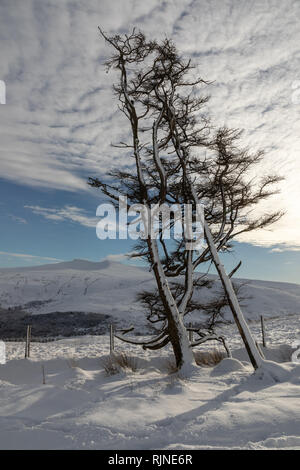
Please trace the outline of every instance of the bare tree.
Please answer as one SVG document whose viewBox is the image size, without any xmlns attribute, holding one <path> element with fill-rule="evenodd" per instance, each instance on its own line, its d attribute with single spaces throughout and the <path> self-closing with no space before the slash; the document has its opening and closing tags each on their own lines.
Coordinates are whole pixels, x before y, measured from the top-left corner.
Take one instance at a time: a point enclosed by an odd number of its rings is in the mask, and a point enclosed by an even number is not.
<svg viewBox="0 0 300 470">
<path fill-rule="evenodd" d="M 189 59 L 185 61 L 178 53 L 172 41 L 165 39 L 160 43 L 154 40 L 148 41 L 142 33 L 134 30 L 130 35 L 109 37 L 100 30 L 101 34 L 115 51 L 106 64 L 119 72 L 119 80 L 113 89 L 119 100 L 119 108 L 130 124 L 131 142 L 117 144 L 127 158 L 133 158 L 135 170 L 114 170 L 109 173 L 110 181 L 104 181 L 94 177 L 89 179 L 89 185 L 100 188 L 117 207 L 119 196 L 128 197 L 128 207 L 138 203 L 150 210 L 153 205 L 176 204 L 183 208 L 190 204 L 192 208 L 192 224 L 202 216 L 200 207 L 204 206 L 204 230 L 206 245 L 203 250 L 189 249 L 193 237 L 185 234 L 180 241 L 167 242 L 163 237 L 164 227 L 160 226 L 158 236 L 152 237 L 149 232 L 145 240 L 140 240 L 135 254 L 147 260 L 155 276 L 160 302 L 163 309 L 162 327 L 160 333 L 150 341 L 141 343 L 144 347 L 159 348 L 171 342 L 178 368 L 186 375 L 195 363 L 183 319 L 191 304 L 195 283 L 194 271 L 202 263 L 212 260 L 219 274 L 229 304 L 253 365 L 256 369 L 260 364 L 260 356 L 241 311 L 231 283 L 220 261 L 218 252 L 228 250 L 232 239 L 239 234 L 268 226 L 282 216 L 279 211 L 260 217 L 251 217 L 251 209 L 262 199 L 275 193 L 273 186 L 280 179 L 276 176 L 266 176 L 255 181 L 246 178 L 249 168 L 258 163 L 263 156 L 262 152 L 251 153 L 248 149 L 241 149 L 238 144 L 241 131 L 226 128 L 214 129 L 205 111 L 207 96 L 202 95 L 202 88 L 209 83 L 201 78 L 192 77 L 195 71 Z M 184 279 L 180 284 L 169 281 L 174 278 Z M 176 221 L 174 217 L 170 224 L 173 229 Z M 152 309 L 157 308 L 153 302 Z"/>
</svg>

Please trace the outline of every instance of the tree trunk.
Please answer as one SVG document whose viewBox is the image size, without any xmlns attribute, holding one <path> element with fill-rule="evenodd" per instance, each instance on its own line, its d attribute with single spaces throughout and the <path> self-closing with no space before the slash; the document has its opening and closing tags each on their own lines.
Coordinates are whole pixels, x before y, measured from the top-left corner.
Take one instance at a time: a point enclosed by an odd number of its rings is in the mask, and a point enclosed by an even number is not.
<svg viewBox="0 0 300 470">
<path fill-rule="evenodd" d="M 217 250 L 209 227 L 205 219 L 206 218 L 201 218 L 202 213 L 198 213 L 199 220 L 203 220 L 204 230 L 205 237 L 212 257 L 213 262 L 217 270 L 235 321 L 237 326 L 254 369 L 257 369 L 263 365 L 264 359 L 260 354 L 242 312 L 230 278 L 227 274 L 221 261 Z M 190 183 L 191 190 L 195 204 L 196 204 L 197 211 L 200 211 L 200 202 L 196 192 L 192 184 Z"/>
<path fill-rule="evenodd" d="M 168 322 L 168 332 L 171 344 L 172 344 L 177 366 L 182 375 L 188 376 L 196 365 L 193 352 L 190 346 L 187 332 L 184 326 L 182 316 L 179 312 L 174 298 L 170 290 L 169 285 L 162 266 L 159 255 L 156 240 L 151 238 L 151 235 L 147 240 L 147 241 L 152 263 L 152 265 L 159 293 L 164 306 Z"/>
<path fill-rule="evenodd" d="M 213 238 L 207 222 L 204 220 L 204 229 L 205 235 L 213 260 L 221 281 L 233 315 L 235 321 L 248 353 L 249 357 L 254 369 L 261 367 L 263 363 L 263 359 L 258 350 L 249 328 L 246 322 L 240 307 L 230 279 L 227 275 L 223 265 L 220 260 L 218 252 L 214 244 Z"/>
</svg>

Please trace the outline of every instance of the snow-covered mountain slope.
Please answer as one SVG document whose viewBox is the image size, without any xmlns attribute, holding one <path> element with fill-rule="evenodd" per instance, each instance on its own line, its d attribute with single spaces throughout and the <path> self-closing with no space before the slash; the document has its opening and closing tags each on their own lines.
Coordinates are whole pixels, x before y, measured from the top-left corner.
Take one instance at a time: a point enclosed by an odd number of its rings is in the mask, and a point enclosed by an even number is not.
<svg viewBox="0 0 300 470">
<path fill-rule="evenodd" d="M 109 261 L 93 262 L 82 260 L 72 260 L 74 261 L 27 268 L 0 269 L 0 306 L 4 308 L 22 306 L 27 312 L 36 313 L 67 312 L 92 312 L 110 315 L 126 324 L 130 324 L 138 319 L 138 323 L 143 324 L 144 320 L 141 305 L 135 301 L 136 294 L 142 290 L 154 287 L 153 275 L 145 268 L 131 266 Z M 286 283 L 248 280 L 237 280 L 236 283 L 242 286 L 240 291 L 244 313 L 249 320 L 257 320 L 261 314 L 268 318 L 284 315 L 291 315 L 300 313 L 300 285 Z M 207 301 L 215 296 L 216 290 L 221 290 L 220 282 L 216 281 L 213 287 L 203 289 L 195 296 L 201 296 L 202 300 Z M 200 312 L 195 312 L 191 319 L 196 322 L 201 316 Z M 229 320 L 231 316 L 229 311 L 225 314 Z"/>
<path fill-rule="evenodd" d="M 140 306 L 134 303 L 136 293 L 147 283 L 152 282 L 152 275 L 146 270 L 117 263 L 105 261 L 97 263 L 81 260 L 20 269 L 0 269 L 0 306 L 4 308 L 22 306 L 27 311 L 33 313 L 44 313 L 73 311 L 101 313 L 105 313 L 124 320 L 130 323 L 136 318 Z"/>
</svg>

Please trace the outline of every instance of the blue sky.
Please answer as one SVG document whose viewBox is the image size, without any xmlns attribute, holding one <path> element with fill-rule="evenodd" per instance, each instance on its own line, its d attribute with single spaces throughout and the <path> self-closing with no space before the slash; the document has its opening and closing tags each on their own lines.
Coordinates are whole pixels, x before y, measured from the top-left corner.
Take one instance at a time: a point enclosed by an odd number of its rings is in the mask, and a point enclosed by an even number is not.
<svg viewBox="0 0 300 470">
<path fill-rule="evenodd" d="M 0 104 L 0 267 L 25 266 L 78 258 L 97 260 L 107 257 L 124 261 L 124 253 L 133 249 L 130 242 L 117 240 L 101 241 L 97 239 L 95 229 L 96 208 L 103 198 L 85 184 L 89 175 L 104 175 L 109 169 L 128 165 L 126 158 L 109 144 L 126 138 L 127 132 L 123 119 L 118 113 L 111 91 L 114 74 L 107 75 L 102 63 L 111 51 L 99 38 L 97 26 L 101 25 L 108 33 L 126 32 L 135 26 L 160 39 L 166 34 L 174 39 L 180 51 L 193 59 L 203 77 L 211 81 L 209 110 L 215 123 L 244 128 L 244 143 L 254 149 L 266 148 L 266 157 L 257 171 L 262 174 L 274 170 L 285 176 L 280 195 L 256 208 L 258 214 L 278 206 L 286 211 L 285 217 L 270 230 L 242 236 L 236 244 L 235 254 L 226 256 L 225 263 L 229 270 L 241 258 L 243 263 L 238 275 L 245 277 L 300 282 L 299 268 L 300 256 L 299 176 L 300 172 L 300 48 L 300 1 L 242 1 L 181 0 L 140 2 L 132 0 L 73 0 L 2 0 L 0 6 L 0 80 L 5 80 L 7 93 L 5 105 Z"/>
</svg>

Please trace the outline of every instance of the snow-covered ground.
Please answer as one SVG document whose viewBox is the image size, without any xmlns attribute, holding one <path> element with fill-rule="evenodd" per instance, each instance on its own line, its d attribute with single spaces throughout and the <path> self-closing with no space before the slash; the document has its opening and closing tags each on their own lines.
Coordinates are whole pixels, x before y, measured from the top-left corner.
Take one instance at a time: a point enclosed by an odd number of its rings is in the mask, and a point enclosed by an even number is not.
<svg viewBox="0 0 300 470">
<path fill-rule="evenodd" d="M 246 288 L 249 296 L 243 309 L 250 322 L 250 327 L 256 339 L 260 342 L 259 314 L 266 316 L 267 346 L 264 352 L 267 359 L 280 363 L 284 369 L 280 381 L 276 381 L 267 373 L 253 372 L 234 324 L 220 327 L 233 352 L 233 359 L 226 358 L 214 367 L 200 367 L 189 380 L 183 380 L 171 371 L 172 357 L 171 350 L 148 351 L 116 340 L 116 354 L 125 351 L 135 369 L 123 369 L 110 376 L 105 370 L 109 362 L 109 335 L 69 338 L 47 343 L 31 343 L 31 359 L 24 359 L 24 342 L 6 342 L 7 363 L 0 366 L 0 449 L 215 449 L 278 449 L 300 449 L 300 364 L 291 363 L 292 345 L 299 330 L 300 285 L 257 281 L 250 281 Z M 143 316 L 139 305 L 134 303 L 134 296 L 138 289 L 152 283 L 151 274 L 142 269 L 111 263 L 90 264 L 80 260 L 67 264 L 19 270 L 0 270 L 0 303 L 3 308 L 27 304 L 27 309 L 35 314 L 57 311 L 88 311 L 111 315 L 121 322 L 129 323 Z M 196 349 L 205 352 L 219 346 L 210 343 Z M 42 304 L 28 304 L 37 301 L 50 301 Z"/>
<path fill-rule="evenodd" d="M 267 375 L 254 374 L 243 349 L 236 349 L 233 355 L 238 359 L 225 359 L 215 367 L 199 367 L 199 371 L 189 380 L 182 380 L 168 370 L 171 359 L 170 351 L 146 352 L 131 345 L 127 348 L 124 343 L 117 343 L 115 352 L 126 351 L 136 368 L 135 372 L 128 369 L 113 375 L 107 375 L 103 365 L 108 359 L 109 343 L 108 336 L 67 339 L 49 343 L 32 343 L 31 360 L 23 359 L 24 348 L 22 343 L 7 343 L 8 362 L 0 367 L 0 449 L 28 448 L 41 449 L 175 449 L 227 448 L 258 449 L 282 448 L 300 449 L 300 364 L 286 363 L 287 377 L 277 384 Z M 265 350 L 267 358 L 280 361 L 290 359 L 291 346 L 272 346 Z M 46 381 L 43 385 L 43 370 Z"/>
</svg>

